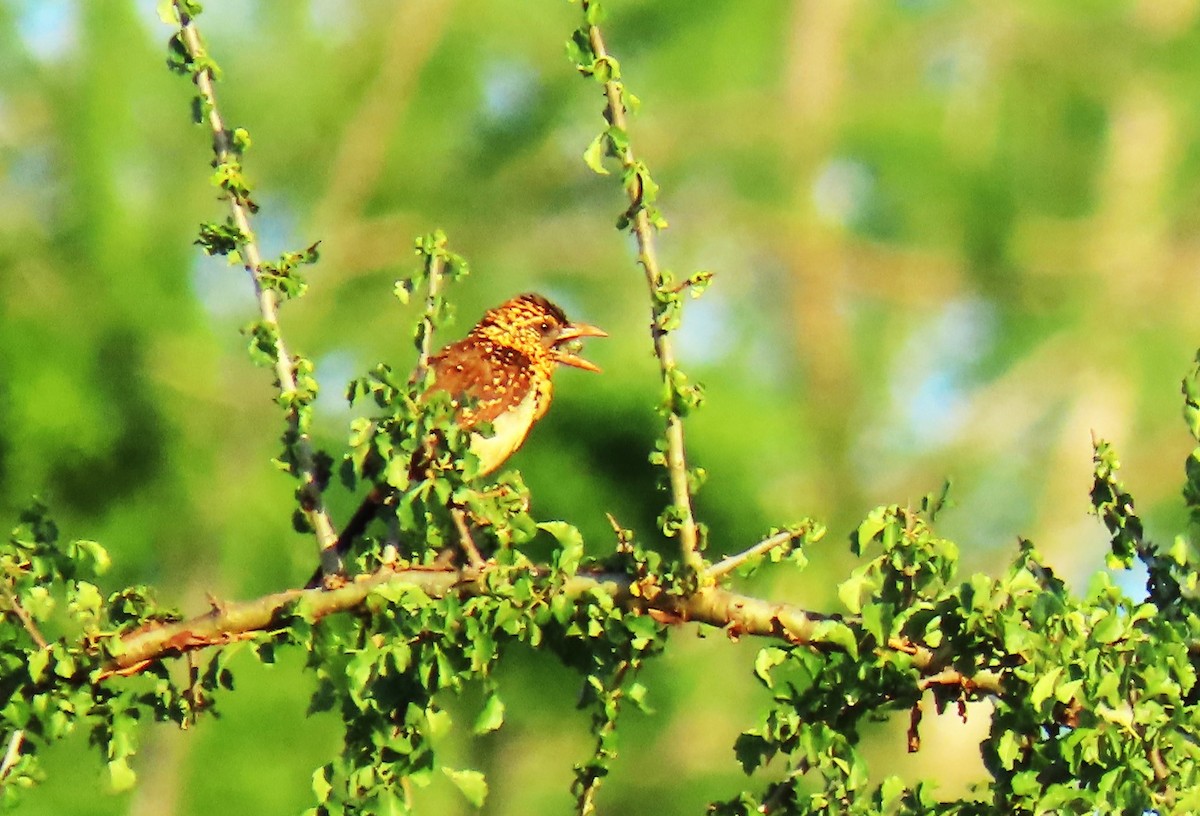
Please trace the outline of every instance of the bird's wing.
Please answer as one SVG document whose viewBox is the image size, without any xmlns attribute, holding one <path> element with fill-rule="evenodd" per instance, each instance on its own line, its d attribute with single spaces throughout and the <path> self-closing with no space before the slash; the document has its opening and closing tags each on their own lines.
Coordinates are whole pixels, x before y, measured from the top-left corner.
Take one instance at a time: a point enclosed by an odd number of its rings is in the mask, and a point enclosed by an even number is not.
<svg viewBox="0 0 1200 816">
<path fill-rule="evenodd" d="M 468 338 L 448 346 L 430 360 L 435 377 L 431 390 L 447 391 L 461 408 L 462 424 L 466 429 L 482 422 L 493 423 L 498 416 L 521 401 L 530 389 L 531 369 L 529 357 L 513 347 L 495 344 L 487 340 Z"/>
</svg>

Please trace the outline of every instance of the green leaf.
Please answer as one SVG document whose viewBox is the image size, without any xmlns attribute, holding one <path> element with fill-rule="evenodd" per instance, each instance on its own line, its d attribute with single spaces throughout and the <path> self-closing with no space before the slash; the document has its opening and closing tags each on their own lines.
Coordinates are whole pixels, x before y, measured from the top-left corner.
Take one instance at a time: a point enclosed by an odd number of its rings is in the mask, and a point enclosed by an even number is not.
<svg viewBox="0 0 1200 816">
<path fill-rule="evenodd" d="M 1187 537 L 1183 535 L 1177 535 L 1174 540 L 1169 552 L 1170 558 L 1177 564 L 1182 566 L 1187 563 L 1190 547 Z"/>
<path fill-rule="evenodd" d="M 467 800 L 475 807 L 482 807 L 488 792 L 488 787 L 485 777 L 481 772 L 473 770 L 455 770 L 448 768 L 443 768 L 444 772 Z"/>
<path fill-rule="evenodd" d="M 851 549 L 854 554 L 861 556 L 865 551 L 867 546 L 878 537 L 890 520 L 886 517 L 893 511 L 891 507 L 877 507 L 869 513 L 852 536 Z"/>
<path fill-rule="evenodd" d="M 547 532 L 559 542 L 560 548 L 554 555 L 554 565 L 559 572 L 570 575 L 576 572 L 584 553 L 584 547 L 582 535 L 578 529 L 571 524 L 561 521 L 550 521 L 537 524 L 537 528 Z"/>
<path fill-rule="evenodd" d="M 159 0 L 157 7 L 157 13 L 162 23 L 176 27 L 180 24 L 179 15 L 173 0 Z"/>
<path fill-rule="evenodd" d="M 473 729 L 475 734 L 485 734 L 499 729 L 504 721 L 506 707 L 499 695 L 493 693 L 487 699 L 482 710 L 474 723 Z"/>
<path fill-rule="evenodd" d="M 1017 736 L 1013 731 L 1003 731 L 996 747 L 997 756 L 1003 768 L 1010 771 L 1022 755 L 1023 751 Z"/>
<path fill-rule="evenodd" d="M 318 802 L 323 803 L 327 801 L 332 790 L 332 786 L 329 781 L 329 776 L 332 770 L 330 765 L 325 765 L 314 771 L 312 775 L 312 790 Z"/>
<path fill-rule="evenodd" d="M 1124 623 L 1118 615 L 1112 612 L 1102 612 L 1100 618 L 1094 625 L 1092 631 L 1092 637 L 1097 643 L 1110 644 L 1120 639 L 1124 633 Z"/>
<path fill-rule="evenodd" d="M 603 160 L 607 154 L 609 140 L 607 132 L 602 132 L 595 137 L 583 153 L 583 159 L 586 165 L 594 172 L 599 175 L 608 175 L 609 171 L 603 166 Z"/>
<path fill-rule="evenodd" d="M 1035 683 L 1030 694 L 1030 703 L 1036 708 L 1040 708 L 1044 702 L 1053 695 L 1055 686 L 1064 669 L 1060 666 L 1056 666 L 1043 673 Z"/>
<path fill-rule="evenodd" d="M 626 691 L 626 696 L 635 706 L 640 711 L 646 714 L 650 714 L 654 713 L 652 709 L 647 702 L 648 690 L 642 683 L 636 682 L 629 685 Z"/>
<path fill-rule="evenodd" d="M 880 785 L 881 806 L 885 812 L 892 812 L 898 809 L 905 790 L 905 786 L 903 781 L 897 776 L 893 775 L 887 777 Z"/>
<path fill-rule="evenodd" d="M 788 654 L 785 650 L 777 647 L 766 647 L 759 650 L 754 663 L 754 673 L 767 688 L 773 688 L 773 681 L 770 675 L 771 669 L 782 664 L 787 658 Z"/>
<path fill-rule="evenodd" d="M 862 610 L 865 602 L 879 590 L 880 586 L 878 572 L 873 564 L 868 564 L 854 570 L 849 578 L 838 585 L 837 590 L 839 599 L 851 614 L 859 614 Z"/>
<path fill-rule="evenodd" d="M 119 757 L 108 762 L 109 779 L 114 792 L 122 792 L 131 789 L 136 783 L 137 776 L 130 766 L 127 757 Z"/>
<path fill-rule="evenodd" d="M 745 773 L 749 774 L 762 765 L 764 761 L 773 755 L 774 749 L 766 739 L 754 732 L 745 732 L 737 737 L 734 748 L 735 754 Z"/>
<path fill-rule="evenodd" d="M 452 726 L 452 719 L 449 712 L 438 709 L 430 709 L 425 712 L 425 717 L 428 724 L 428 731 L 427 736 L 432 739 L 438 739 L 449 732 Z"/>
<path fill-rule="evenodd" d="M 31 680 L 36 683 L 41 682 L 46 672 L 51 652 L 47 649 L 40 649 L 31 654 L 28 660 L 27 667 Z"/>
<path fill-rule="evenodd" d="M 819 622 L 814 626 L 812 634 L 812 642 L 817 643 L 823 642 L 842 647 L 852 659 L 858 659 L 858 640 L 853 630 L 846 624 L 836 620 L 824 620 Z"/>
</svg>

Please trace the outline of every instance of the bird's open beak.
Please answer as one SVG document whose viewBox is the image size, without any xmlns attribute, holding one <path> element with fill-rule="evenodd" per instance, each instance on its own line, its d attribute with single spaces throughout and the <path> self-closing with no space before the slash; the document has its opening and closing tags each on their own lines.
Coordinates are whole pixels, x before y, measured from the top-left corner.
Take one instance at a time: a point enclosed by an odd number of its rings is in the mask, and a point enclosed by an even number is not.
<svg viewBox="0 0 1200 816">
<path fill-rule="evenodd" d="M 607 333 L 600 328 L 584 323 L 572 323 L 563 328 L 554 346 L 556 362 L 565 365 L 599 373 L 601 369 L 593 363 L 579 356 L 580 340 L 585 337 L 608 337 Z"/>
</svg>

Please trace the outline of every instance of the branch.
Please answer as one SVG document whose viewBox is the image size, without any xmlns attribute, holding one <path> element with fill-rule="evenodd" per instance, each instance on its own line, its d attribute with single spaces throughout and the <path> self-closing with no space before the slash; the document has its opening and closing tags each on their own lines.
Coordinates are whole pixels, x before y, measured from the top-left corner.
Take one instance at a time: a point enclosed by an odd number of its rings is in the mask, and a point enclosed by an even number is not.
<svg viewBox="0 0 1200 816">
<path fill-rule="evenodd" d="M 20 757 L 20 750 L 24 740 L 25 732 L 23 729 L 18 729 L 12 733 L 2 761 L 0 761 L 0 785 L 11 771 Z"/>
<path fill-rule="evenodd" d="M 744 551 L 727 557 L 717 563 L 710 566 L 704 573 L 706 579 L 714 580 L 731 572 L 746 562 L 771 550 L 804 536 L 808 530 L 787 530 L 770 537 L 756 544 Z"/>
<path fill-rule="evenodd" d="M 122 636 L 118 642 L 107 642 L 115 654 L 100 679 L 117 675 L 136 674 L 155 661 L 203 648 L 231 643 L 277 628 L 299 610 L 310 620 L 357 608 L 375 589 L 393 585 L 416 586 L 434 599 L 452 594 L 487 595 L 492 566 L 481 569 L 411 568 L 397 569 L 387 565 L 344 586 L 331 589 L 292 589 L 244 602 L 217 604 L 207 613 L 181 622 L 151 624 Z M 566 581 L 557 591 L 572 600 L 590 592 L 604 592 L 626 608 L 672 623 L 695 622 L 726 629 L 732 636 L 749 635 L 777 638 L 791 644 L 826 649 L 844 648 L 825 635 L 833 619 L 788 603 L 774 602 L 707 585 L 684 597 L 661 592 L 651 599 L 631 591 L 634 579 L 619 573 L 580 573 Z M 950 657 L 915 644 L 897 640 L 880 647 L 907 653 L 921 674 L 931 675 L 941 671 Z M 1001 680 L 997 672 L 983 671 L 963 683 L 964 688 L 998 694 Z"/>
<path fill-rule="evenodd" d="M 8 587 L 4 587 L 4 595 L 12 610 L 35 643 L 41 649 L 48 649 L 48 643 L 28 613 L 22 606 L 16 596 Z"/>
<path fill-rule="evenodd" d="M 320 553 L 321 569 L 327 576 L 341 573 L 342 565 L 336 546 L 338 535 L 321 496 L 321 488 L 313 453 L 306 434 L 301 427 L 299 414 L 292 401 L 298 391 L 293 361 L 278 330 L 279 293 L 263 282 L 262 257 L 250 223 L 251 204 L 246 196 L 227 189 L 231 218 L 239 233 L 237 244 L 246 270 L 252 279 L 263 324 L 273 330 L 275 351 L 274 368 L 283 404 L 288 405 L 287 418 L 289 431 L 296 439 L 297 476 L 301 483 L 300 494 L 301 510 L 316 536 Z M 214 86 L 214 80 L 198 30 L 184 3 L 175 0 L 180 22 L 180 38 L 193 64 L 201 66 L 193 75 L 213 137 L 215 166 L 221 167 L 237 161 L 237 152 L 219 111 Z"/>
<path fill-rule="evenodd" d="M 437 309 L 438 299 L 444 267 L 443 257 L 435 250 L 426 255 L 426 268 L 427 288 L 426 305 L 420 326 L 420 342 L 418 359 L 414 374 L 414 381 L 419 383 L 423 380 L 433 353 L 434 314 Z"/>
<path fill-rule="evenodd" d="M 701 573 L 704 566 L 688 480 L 682 419 L 673 402 L 668 405 L 665 434 L 667 444 L 666 461 L 672 500 L 680 514 L 679 536 L 684 563 L 696 573 Z M 628 185 L 626 191 L 631 202 L 632 228 L 638 248 L 638 261 L 644 270 L 653 303 L 658 303 L 663 278 L 657 259 L 653 228 L 642 201 L 644 193 L 639 183 Z M 603 83 L 607 103 L 605 115 L 611 126 L 627 133 L 626 107 L 622 82 L 614 77 Z M 656 318 L 651 327 L 655 354 L 659 361 L 662 379 L 670 386 L 677 368 L 673 348 L 666 330 L 660 327 Z M 611 62 L 599 28 L 589 24 L 588 36 L 596 61 Z M 629 139 L 624 139 L 619 145 L 614 143 L 616 157 L 627 170 L 635 166 L 635 159 Z M 582 0 L 582 9 L 586 19 L 590 4 L 588 0 Z"/>
<path fill-rule="evenodd" d="M 485 562 L 473 540 L 466 518 L 466 514 L 462 508 L 451 503 L 449 509 L 459 540 L 460 545 L 468 560 L 470 567 L 477 570 L 483 567 Z"/>
</svg>

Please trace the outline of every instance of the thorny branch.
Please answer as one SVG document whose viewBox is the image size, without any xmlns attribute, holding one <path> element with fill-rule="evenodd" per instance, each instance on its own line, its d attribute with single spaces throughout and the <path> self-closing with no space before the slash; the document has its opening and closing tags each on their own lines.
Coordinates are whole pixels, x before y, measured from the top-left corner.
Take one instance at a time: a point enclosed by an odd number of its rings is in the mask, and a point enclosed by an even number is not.
<svg viewBox="0 0 1200 816">
<path fill-rule="evenodd" d="M 274 368 L 281 394 L 286 404 L 298 391 L 293 361 L 278 330 L 279 295 L 263 282 L 262 256 L 250 224 L 250 204 L 243 197 L 230 193 L 227 197 L 232 220 L 240 234 L 238 248 L 253 282 L 263 324 L 275 331 L 275 355 Z M 294 406 L 287 411 L 289 430 L 298 438 L 295 446 L 298 474 L 301 485 L 301 509 L 315 533 L 320 552 L 321 568 L 325 575 L 336 575 L 342 571 L 341 559 L 336 547 L 338 535 L 324 503 L 312 448 L 299 425 L 299 414 Z M 193 75 L 213 137 L 215 165 L 223 165 L 235 159 L 232 139 L 218 108 L 212 71 L 204 66 Z M 184 5 L 176 2 L 180 22 L 180 38 L 193 62 L 203 64 L 205 49 L 195 24 Z"/>
<path fill-rule="evenodd" d="M 677 410 L 670 406 L 667 414 L 665 435 L 667 444 L 666 463 L 673 503 L 680 514 L 679 536 L 684 563 L 697 574 L 702 573 L 704 562 L 701 554 L 698 528 L 693 511 L 691 490 L 689 486 L 682 419 Z M 653 227 L 645 208 L 640 206 L 641 190 L 632 187 L 627 190 L 632 206 L 632 228 L 638 248 L 638 263 L 643 267 L 652 300 L 657 298 L 662 281 L 662 274 L 657 258 Z M 622 84 L 614 78 L 604 83 L 606 102 L 605 116 L 612 126 L 627 132 L 626 106 Z M 676 368 L 673 346 L 667 333 L 656 325 L 652 329 L 655 355 L 659 361 L 662 378 L 668 382 Z M 593 24 L 589 28 L 589 40 L 597 62 L 608 60 L 609 56 L 599 28 Z M 635 158 L 630 143 L 626 140 L 619 149 L 617 157 L 626 169 L 635 165 Z M 582 9 L 586 17 L 590 3 L 583 0 Z"/>
</svg>

